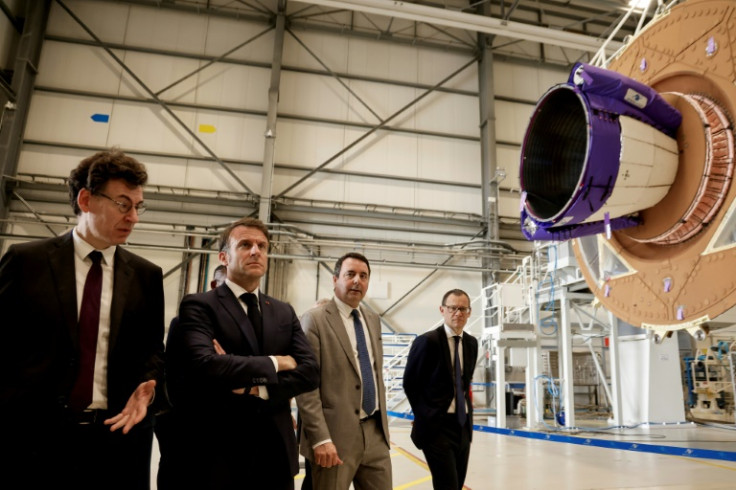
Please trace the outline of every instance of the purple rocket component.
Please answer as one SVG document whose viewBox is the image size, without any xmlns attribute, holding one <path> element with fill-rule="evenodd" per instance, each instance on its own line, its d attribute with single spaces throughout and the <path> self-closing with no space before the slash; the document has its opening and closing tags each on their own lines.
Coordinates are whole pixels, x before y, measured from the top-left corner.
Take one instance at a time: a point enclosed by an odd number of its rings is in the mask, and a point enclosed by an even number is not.
<svg viewBox="0 0 736 490">
<path fill-rule="evenodd" d="M 604 224 L 606 236 L 606 238 L 610 240 L 611 238 L 611 231 L 610 216 L 609 212 L 605 212 L 604 215 Z"/>
<path fill-rule="evenodd" d="M 684 306 L 680 305 L 677 309 L 676 316 L 677 320 L 680 321 L 684 320 Z"/>
<path fill-rule="evenodd" d="M 620 126 L 615 117 L 593 111 L 581 91 L 573 85 L 562 84 L 548 91 L 538 103 L 529 125 L 522 147 L 522 160 L 520 172 L 522 190 L 527 192 L 526 208 L 531 216 L 545 227 L 577 224 L 582 222 L 603 205 L 611 193 L 618 173 L 621 150 Z"/>
<path fill-rule="evenodd" d="M 521 191 L 520 203 L 520 207 L 519 211 L 522 212 L 524 208 L 524 205 L 526 201 L 527 193 L 528 192 L 524 191 L 522 193 Z"/>
<path fill-rule="evenodd" d="M 712 36 L 708 38 L 706 46 L 706 55 L 709 57 L 713 56 L 716 52 L 718 48 L 717 42 L 715 40 L 713 36 Z"/>
<path fill-rule="evenodd" d="M 639 68 L 642 73 L 646 71 L 648 67 L 648 62 L 647 64 L 646 58 L 642 58 L 640 62 Z"/>
<path fill-rule="evenodd" d="M 609 284 L 606 284 L 604 287 L 604 295 L 605 297 L 609 297 L 610 295 L 610 291 L 611 289 Z"/>
<path fill-rule="evenodd" d="M 664 279 L 664 292 L 668 292 L 667 293 L 671 291 L 672 281 L 670 277 Z"/>
<path fill-rule="evenodd" d="M 682 120 L 681 114 L 649 87 L 617 73 L 578 62 L 574 67 L 568 83 L 557 85 L 546 92 L 538 102 L 533 113 L 522 144 L 520 176 L 524 207 L 521 213 L 523 234 L 530 240 L 565 240 L 605 232 L 610 239 L 610 231 L 636 225 L 640 221 L 632 215 L 610 218 L 605 222 L 587 220 L 601 209 L 613 192 L 619 171 L 622 148 L 622 131 L 618 116 L 623 115 L 637 119 L 670 136 L 674 135 Z"/>
<path fill-rule="evenodd" d="M 675 108 L 670 105 L 652 88 L 618 73 L 583 63 L 579 63 L 574 66 L 568 82 L 577 85 L 587 96 L 592 107 L 621 115 L 627 115 L 653 126 L 673 138 L 682 121 L 682 116 Z"/>
<path fill-rule="evenodd" d="M 524 210 L 521 215 L 522 225 L 522 232 L 526 239 L 530 240 L 553 241 L 563 241 L 601 233 L 605 231 L 604 224 L 601 220 L 588 223 L 583 223 L 569 226 L 549 227 L 543 227 L 536 221 Z M 613 231 L 638 225 L 640 222 L 639 218 L 634 216 L 623 216 L 625 217 L 614 218 L 610 220 L 610 226 Z"/>
</svg>

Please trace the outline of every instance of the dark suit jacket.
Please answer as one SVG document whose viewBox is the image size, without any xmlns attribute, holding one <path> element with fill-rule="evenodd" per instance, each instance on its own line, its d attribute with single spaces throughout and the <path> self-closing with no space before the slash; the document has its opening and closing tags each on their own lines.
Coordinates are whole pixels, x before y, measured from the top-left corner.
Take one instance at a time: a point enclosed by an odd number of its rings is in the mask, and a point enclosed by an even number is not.
<svg viewBox="0 0 736 490">
<path fill-rule="evenodd" d="M 451 359 L 447 337 L 443 325 L 417 337 L 412 344 L 404 373 L 403 386 L 414 414 L 414 422 L 412 428 L 411 437 L 416 446 L 421 450 L 429 435 L 437 434 L 437 427 L 454 398 L 454 370 Z M 463 339 L 463 384 L 468 410 L 469 421 L 472 421 L 473 412 L 470 397 L 470 386 L 478 352 L 478 343 L 476 338 L 464 332 Z"/>
<path fill-rule="evenodd" d="M 5 420 L 34 420 L 34 424 L 45 423 L 67 405 L 69 393 L 77 375 L 79 352 L 75 269 L 73 239 L 71 232 L 59 237 L 13 245 L 0 260 L 0 310 L 3 316 L 3 353 L 0 357 L 0 415 Z M 115 413 L 121 411 L 139 384 L 150 379 L 157 379 L 157 392 L 154 403 L 166 400 L 158 390 L 163 388 L 163 356 L 164 306 L 162 268 L 118 246 L 115 255 L 108 358 L 108 409 Z M 147 412 L 149 417 L 156 411 L 154 407 Z"/>
<path fill-rule="evenodd" d="M 284 453 L 270 455 L 274 462 L 282 465 L 284 472 L 298 473 L 298 456 L 289 400 L 298 394 L 316 388 L 319 381 L 318 365 L 291 305 L 262 294 L 259 298 L 263 321 L 263 352 L 259 349 L 254 330 L 241 305 L 227 285 L 222 285 L 211 291 L 186 296 L 180 306 L 178 326 L 170 332 L 167 349 L 168 390 L 178 422 L 185 425 L 190 439 L 186 450 L 209 453 L 200 456 L 222 464 L 226 457 L 234 461 L 226 470 L 236 470 L 238 479 L 233 485 L 247 485 L 249 471 L 264 471 L 264 468 L 250 468 L 248 458 L 237 458 L 238 452 L 246 450 L 246 446 L 256 447 L 260 443 L 250 435 L 265 425 L 274 426 L 274 436 L 283 441 Z M 276 373 L 269 355 L 291 355 L 297 362 L 297 369 Z M 245 387 L 246 391 L 257 385 L 265 385 L 269 395 L 268 401 L 250 395 L 236 395 L 231 390 Z M 227 355 L 218 355 L 213 348 L 213 338 L 221 344 Z"/>
</svg>

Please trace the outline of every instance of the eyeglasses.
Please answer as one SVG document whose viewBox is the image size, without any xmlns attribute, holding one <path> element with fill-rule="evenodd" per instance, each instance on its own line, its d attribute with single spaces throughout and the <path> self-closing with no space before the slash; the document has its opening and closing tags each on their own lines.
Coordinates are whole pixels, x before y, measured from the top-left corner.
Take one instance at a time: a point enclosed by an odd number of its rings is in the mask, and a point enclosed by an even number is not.
<svg viewBox="0 0 736 490">
<path fill-rule="evenodd" d="M 453 314 L 458 311 L 463 314 L 467 314 L 471 312 L 471 307 L 467 307 L 461 306 L 461 307 L 449 305 L 443 305 L 443 307 L 447 308 L 449 312 Z"/>
<path fill-rule="evenodd" d="M 122 201 L 118 201 L 110 197 L 103 193 L 99 193 L 95 194 L 107 199 L 114 203 L 122 214 L 127 214 L 131 209 L 135 207 L 138 215 L 142 214 L 146 211 L 147 207 L 146 202 L 141 202 L 134 206 L 129 200 Z"/>
</svg>

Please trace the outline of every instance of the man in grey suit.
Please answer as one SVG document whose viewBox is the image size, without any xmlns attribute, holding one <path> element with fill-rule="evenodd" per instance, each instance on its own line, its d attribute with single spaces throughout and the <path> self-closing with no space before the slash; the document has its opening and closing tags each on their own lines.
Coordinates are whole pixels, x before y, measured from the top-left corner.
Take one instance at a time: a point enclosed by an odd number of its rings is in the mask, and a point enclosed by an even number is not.
<svg viewBox="0 0 736 490">
<path fill-rule="evenodd" d="M 320 388 L 296 397 L 301 421 L 300 452 L 311 463 L 313 489 L 349 489 L 351 482 L 356 490 L 372 489 L 385 490 L 392 488 L 392 477 L 385 392 L 382 376 L 383 353 L 379 317 L 374 313 L 359 306 L 368 288 L 370 277 L 370 265 L 365 256 L 352 252 L 338 259 L 333 276 L 335 297 L 325 305 L 308 310 L 302 317 L 302 325 L 316 355 L 320 369 Z"/>
</svg>

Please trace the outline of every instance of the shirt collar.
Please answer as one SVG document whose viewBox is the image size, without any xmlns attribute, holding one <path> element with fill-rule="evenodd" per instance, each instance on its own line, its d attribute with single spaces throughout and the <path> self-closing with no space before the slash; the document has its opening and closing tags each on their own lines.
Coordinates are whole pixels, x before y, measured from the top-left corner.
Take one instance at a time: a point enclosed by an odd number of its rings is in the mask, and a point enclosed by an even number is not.
<svg viewBox="0 0 736 490">
<path fill-rule="evenodd" d="M 448 338 L 451 338 L 456 336 L 456 335 L 452 329 L 446 324 L 444 324 L 444 326 L 445 332 Z M 464 333 L 462 330 L 461 333 L 459 335 L 462 337 Z"/>
<path fill-rule="evenodd" d="M 77 234 L 76 227 L 75 227 L 72 232 L 75 255 L 82 260 L 86 259 L 90 252 L 96 250 L 102 253 L 103 259 L 105 264 L 112 264 L 114 255 L 116 251 L 116 246 L 110 246 L 103 250 L 97 250 L 90 244 Z"/>
<path fill-rule="evenodd" d="M 230 280 L 231 279 L 226 278 L 225 283 L 230 289 L 232 291 L 236 298 L 240 298 L 240 296 L 248 291 L 239 285 Z M 250 292 L 256 295 L 256 299 L 259 300 L 259 287 Z"/>
<path fill-rule="evenodd" d="M 355 308 L 345 303 L 335 296 L 334 299 L 339 311 L 343 317 L 349 318 L 351 317 L 351 313 L 353 309 L 358 309 L 360 308 Z"/>
</svg>

